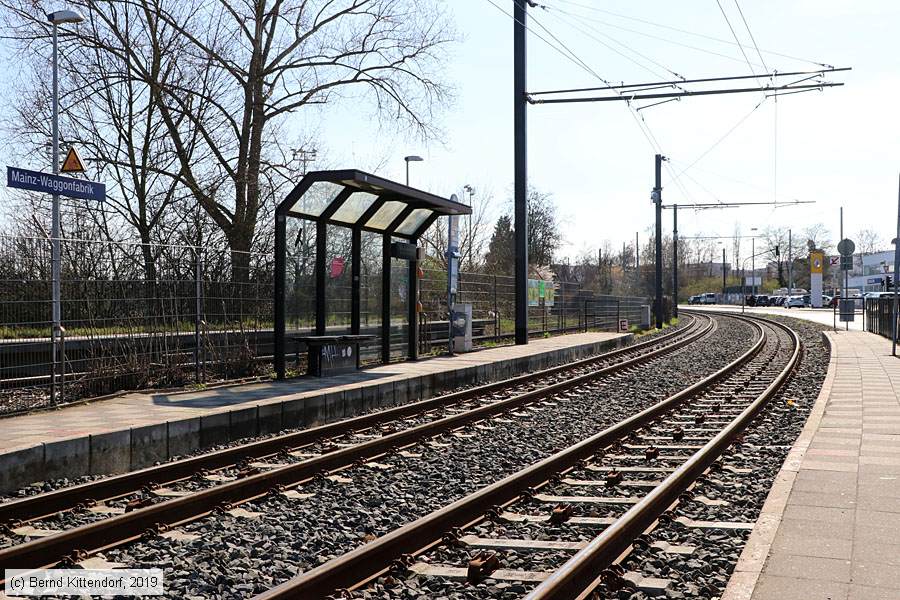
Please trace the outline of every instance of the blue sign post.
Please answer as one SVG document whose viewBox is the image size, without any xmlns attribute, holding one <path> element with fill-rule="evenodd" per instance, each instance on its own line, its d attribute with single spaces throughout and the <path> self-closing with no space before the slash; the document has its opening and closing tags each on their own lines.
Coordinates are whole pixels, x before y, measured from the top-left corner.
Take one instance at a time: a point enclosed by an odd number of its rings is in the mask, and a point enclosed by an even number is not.
<svg viewBox="0 0 900 600">
<path fill-rule="evenodd" d="M 101 201 L 105 200 L 105 184 L 24 169 L 7 166 L 7 187 L 60 195 L 80 199 Z"/>
</svg>

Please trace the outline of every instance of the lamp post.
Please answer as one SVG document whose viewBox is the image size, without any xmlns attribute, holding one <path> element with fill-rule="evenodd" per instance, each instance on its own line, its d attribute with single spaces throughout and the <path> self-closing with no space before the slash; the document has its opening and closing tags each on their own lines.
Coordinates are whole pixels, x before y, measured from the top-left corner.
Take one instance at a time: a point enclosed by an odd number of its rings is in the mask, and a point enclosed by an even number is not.
<svg viewBox="0 0 900 600">
<path fill-rule="evenodd" d="M 52 318 L 51 344 L 52 348 L 51 401 L 57 403 L 57 343 L 61 330 L 61 297 L 60 280 L 61 276 L 60 209 L 59 194 L 52 194 L 51 262 Z M 82 22 L 84 18 L 77 12 L 69 10 L 61 10 L 46 14 L 47 19 L 52 25 L 52 171 L 54 175 L 59 175 L 59 100 L 58 77 L 58 28 L 61 24 Z"/>
<path fill-rule="evenodd" d="M 473 237 L 473 215 L 471 212 L 468 216 L 468 239 L 467 243 L 468 249 L 469 270 L 473 269 L 472 259 Z M 469 206 L 472 207 L 472 197 L 474 196 L 475 190 L 470 184 L 465 184 L 464 189 L 469 197 Z"/>
<path fill-rule="evenodd" d="M 408 156 L 404 157 L 406 164 L 406 185 L 409 186 L 409 166 L 410 162 L 421 162 L 425 160 L 420 156 L 413 155 Z"/>
<path fill-rule="evenodd" d="M 753 282 L 751 286 L 751 294 L 755 297 L 757 294 L 756 284 L 755 265 L 755 235 L 751 237 L 751 259 L 752 257 L 751 266 L 751 276 Z M 759 228 L 754 227 L 749 231 L 756 232 Z"/>
<path fill-rule="evenodd" d="M 755 265 L 755 258 L 756 254 L 754 253 L 750 257 L 746 258 L 742 261 L 741 268 L 741 299 L 742 313 L 746 312 L 745 311 L 745 305 L 746 301 L 745 292 L 745 284 L 746 280 L 745 273 L 746 262 L 749 260 Z M 758 255 L 766 254 L 766 252 L 762 252 Z"/>
</svg>

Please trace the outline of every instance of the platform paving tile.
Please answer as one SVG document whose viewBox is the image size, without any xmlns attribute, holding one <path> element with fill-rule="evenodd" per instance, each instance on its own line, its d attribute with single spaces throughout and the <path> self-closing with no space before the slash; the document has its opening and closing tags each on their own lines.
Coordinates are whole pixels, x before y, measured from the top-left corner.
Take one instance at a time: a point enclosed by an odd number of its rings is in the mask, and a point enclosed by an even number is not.
<svg viewBox="0 0 900 600">
<path fill-rule="evenodd" d="M 285 382 L 270 381 L 219 387 L 204 390 L 168 393 L 128 393 L 118 397 L 47 411 L 1 419 L 4 434 L 0 438 L 0 453 L 38 442 L 46 442 L 198 417 L 282 401 L 357 388 L 368 383 L 382 384 L 515 359 L 566 348 L 613 340 L 622 336 L 612 333 L 578 333 L 531 341 L 528 345 L 491 348 L 466 355 L 392 364 L 327 379 L 302 378 Z"/>
<path fill-rule="evenodd" d="M 754 530 L 722 600 L 900 600 L 900 358 L 892 357 L 890 341 L 869 333 L 840 331 L 826 333 L 833 346 L 828 376 L 807 425 L 776 480 L 787 474 L 788 501 L 766 503 L 759 523 L 777 524 L 774 533 Z M 785 491 L 773 489 L 769 497 L 783 497 Z"/>
</svg>

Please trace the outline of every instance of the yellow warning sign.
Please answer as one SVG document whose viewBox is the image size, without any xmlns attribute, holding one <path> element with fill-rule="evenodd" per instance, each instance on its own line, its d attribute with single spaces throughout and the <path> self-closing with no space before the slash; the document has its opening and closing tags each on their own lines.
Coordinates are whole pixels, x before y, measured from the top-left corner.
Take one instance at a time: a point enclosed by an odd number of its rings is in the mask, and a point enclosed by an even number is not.
<svg viewBox="0 0 900 600">
<path fill-rule="evenodd" d="M 811 274 L 823 274 L 824 254 L 821 252 L 816 251 L 809 254 L 809 260 L 810 264 Z"/>
<path fill-rule="evenodd" d="M 62 164 L 61 171 L 67 173 L 84 172 L 85 170 L 83 163 L 75 148 L 76 147 L 70 147 L 65 159 Z"/>
</svg>

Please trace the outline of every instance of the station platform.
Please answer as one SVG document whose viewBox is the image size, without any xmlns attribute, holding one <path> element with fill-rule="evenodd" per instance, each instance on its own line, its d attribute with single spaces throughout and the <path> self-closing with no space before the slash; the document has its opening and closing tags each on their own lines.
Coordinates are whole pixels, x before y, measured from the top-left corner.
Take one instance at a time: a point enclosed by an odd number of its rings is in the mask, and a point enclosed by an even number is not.
<svg viewBox="0 0 900 600">
<path fill-rule="evenodd" d="M 826 331 L 832 347 L 829 369 L 823 387 L 803 431 L 792 448 L 778 476 L 722 600 L 900 600 L 900 358 L 891 356 L 891 341 L 868 332 Z M 802 309 L 791 315 L 801 317 Z"/>
<path fill-rule="evenodd" d="M 863 316 L 861 311 L 856 312 L 854 322 L 843 323 L 837 320 L 833 308 L 793 308 L 789 309 L 781 307 L 743 307 L 746 313 L 765 316 L 770 315 L 793 317 L 814 322 L 840 330 L 863 331 Z M 733 305 L 702 305 L 690 306 L 684 305 L 683 308 L 707 311 L 740 312 L 742 307 Z"/>
<path fill-rule="evenodd" d="M 434 396 L 462 386 L 491 382 L 573 361 L 624 345 L 632 338 L 632 334 L 594 332 L 563 335 L 530 341 L 527 345 L 497 347 L 468 353 L 386 365 L 328 378 L 305 377 L 284 381 L 272 381 L 222 386 L 202 390 L 167 393 L 142 392 L 18 416 L 0 418 L 0 492 L 48 479 L 127 472 L 232 440 L 294 428 L 309 427 L 357 415 L 379 407 L 397 405 Z"/>
</svg>

